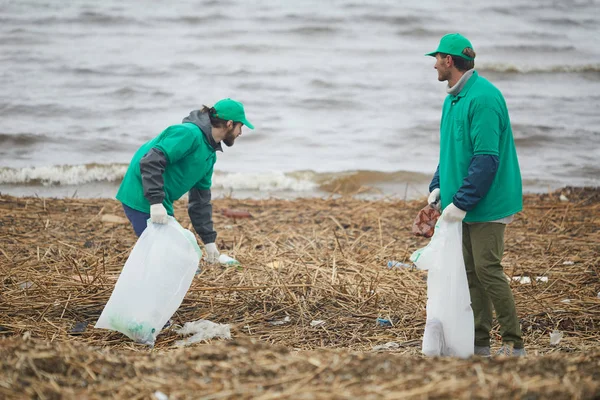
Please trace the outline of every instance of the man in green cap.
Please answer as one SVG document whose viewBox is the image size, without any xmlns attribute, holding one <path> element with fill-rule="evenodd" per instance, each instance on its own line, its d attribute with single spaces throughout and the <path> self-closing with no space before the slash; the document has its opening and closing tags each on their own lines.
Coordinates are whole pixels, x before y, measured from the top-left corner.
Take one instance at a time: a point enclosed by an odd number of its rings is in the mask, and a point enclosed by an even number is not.
<svg viewBox="0 0 600 400">
<path fill-rule="evenodd" d="M 168 215 L 173 216 L 173 202 L 189 192 L 188 213 L 194 228 L 205 244 L 206 258 L 209 263 L 217 263 L 220 254 L 215 243 L 217 234 L 213 229 L 211 197 L 211 189 L 213 170 L 216 159 L 216 151 L 222 151 L 221 141 L 228 146 L 233 146 L 236 138 L 242 134 L 242 125 L 254 130 L 253 126 L 246 118 L 243 103 L 228 98 L 219 101 L 212 107 L 203 106 L 201 110 L 194 110 L 179 124 L 170 126 L 153 139 L 142 145 L 135 153 L 115 198 L 122 202 L 125 213 L 131 223 L 136 234 L 140 236 L 147 226 L 148 218 L 152 223 L 166 224 Z"/>
<path fill-rule="evenodd" d="M 522 186 L 520 170 L 507 107 L 501 91 L 474 70 L 475 53 L 469 40 L 457 32 L 443 36 L 436 51 L 425 54 L 434 58 L 439 81 L 448 81 L 447 96 L 444 103 L 440 128 L 440 148 L 439 163 L 429 188 L 430 192 L 428 202 L 439 206 L 443 211 L 441 217 L 448 221 L 462 221 L 463 233 L 463 252 L 475 321 L 475 355 L 490 356 L 490 332 L 492 325 L 492 305 L 496 312 L 503 344 L 498 354 L 520 356 L 525 355 L 521 331 L 512 292 L 503 271 L 501 263 L 504 247 L 504 234 L 506 225 L 512 221 L 515 214 L 522 210 Z"/>
</svg>

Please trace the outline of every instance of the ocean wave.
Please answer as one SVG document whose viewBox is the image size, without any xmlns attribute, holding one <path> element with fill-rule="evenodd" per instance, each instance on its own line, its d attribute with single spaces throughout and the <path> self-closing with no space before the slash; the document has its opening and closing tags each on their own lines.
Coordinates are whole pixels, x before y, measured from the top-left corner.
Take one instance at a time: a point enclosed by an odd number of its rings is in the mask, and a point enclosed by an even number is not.
<svg viewBox="0 0 600 400">
<path fill-rule="evenodd" d="M 565 65 L 533 66 L 509 64 L 510 63 L 499 63 L 495 64 L 483 64 L 476 67 L 478 71 L 522 74 L 545 73 L 596 73 L 600 72 L 600 64 Z"/>
<path fill-rule="evenodd" d="M 39 167 L 13 168 L 0 168 L 0 184 L 13 184 L 42 185 L 46 186 L 53 185 L 76 185 L 94 182 L 100 182 L 105 181 L 112 182 L 121 180 L 127 169 L 127 165 L 123 164 L 88 164 L 86 165 L 71 165 Z"/>
<path fill-rule="evenodd" d="M 398 171 L 392 172 L 361 170 L 334 172 L 317 172 L 309 170 L 301 171 L 283 172 L 275 171 L 250 173 L 215 171 L 212 180 L 214 189 L 221 191 L 280 192 L 321 192 L 341 194 L 348 194 L 366 190 L 379 184 L 394 183 L 412 183 L 423 182 L 430 179 L 430 174 L 406 171 Z M 14 168 L 0 168 L 0 184 L 9 185 L 32 186 L 74 186 L 105 182 L 119 184 L 128 168 L 128 164 L 87 164 L 85 165 L 67 165 L 40 167 Z"/>
</svg>

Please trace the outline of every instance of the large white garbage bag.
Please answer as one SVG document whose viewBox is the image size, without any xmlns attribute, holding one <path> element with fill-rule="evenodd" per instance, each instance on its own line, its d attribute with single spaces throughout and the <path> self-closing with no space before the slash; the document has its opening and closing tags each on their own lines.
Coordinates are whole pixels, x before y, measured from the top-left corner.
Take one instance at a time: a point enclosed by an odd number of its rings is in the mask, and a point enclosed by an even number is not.
<svg viewBox="0 0 600 400">
<path fill-rule="evenodd" d="M 429 244 L 425 247 L 416 251 L 411 255 L 411 259 L 419 269 L 428 270 L 427 287 L 427 317 L 422 350 L 425 355 L 432 356 L 455 356 L 463 358 L 467 358 L 474 354 L 474 320 L 466 272 L 462 250 L 462 222 L 449 222 L 439 219 L 435 228 L 435 232 Z"/>
<path fill-rule="evenodd" d="M 173 217 L 169 217 L 167 224 L 156 224 L 149 222 L 148 226 L 138 240 L 126 262 L 111 296 L 95 326 L 97 328 L 119 331 L 139 343 L 153 345 L 162 328 L 179 307 L 190 286 L 197 269 L 201 255 L 201 251 L 192 232 L 183 228 Z"/>
</svg>

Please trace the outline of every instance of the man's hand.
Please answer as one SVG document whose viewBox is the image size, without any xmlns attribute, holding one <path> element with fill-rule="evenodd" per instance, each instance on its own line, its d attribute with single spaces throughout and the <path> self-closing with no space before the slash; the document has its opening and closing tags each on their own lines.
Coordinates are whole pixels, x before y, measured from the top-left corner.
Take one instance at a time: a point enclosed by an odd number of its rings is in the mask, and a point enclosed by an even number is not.
<svg viewBox="0 0 600 400">
<path fill-rule="evenodd" d="M 153 223 L 162 224 L 166 224 L 168 220 L 168 215 L 166 210 L 162 203 L 157 203 L 159 204 L 154 204 L 150 206 L 150 210 L 151 222 Z"/>
<path fill-rule="evenodd" d="M 206 254 L 206 258 L 207 262 L 214 264 L 219 262 L 219 258 L 220 254 L 215 243 L 208 243 L 210 244 L 205 244 Z"/>
<path fill-rule="evenodd" d="M 452 203 L 446 207 L 442 213 L 441 218 L 448 222 L 461 222 L 465 217 L 467 212 L 462 210 L 457 207 Z"/>
<path fill-rule="evenodd" d="M 440 208 L 440 203 L 439 205 L 440 197 L 440 189 L 436 188 L 429 194 L 428 199 L 428 204 L 432 205 L 434 208 L 438 209 L 439 212 Z"/>
</svg>

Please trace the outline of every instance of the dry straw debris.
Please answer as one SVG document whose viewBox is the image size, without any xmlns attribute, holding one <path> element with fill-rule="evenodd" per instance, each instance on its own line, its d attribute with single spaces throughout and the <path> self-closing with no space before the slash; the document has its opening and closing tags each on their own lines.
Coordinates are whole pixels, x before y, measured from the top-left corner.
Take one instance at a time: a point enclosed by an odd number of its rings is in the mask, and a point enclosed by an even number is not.
<svg viewBox="0 0 600 400">
<path fill-rule="evenodd" d="M 183 349 L 174 347 L 179 337 L 171 327 L 161 334 L 153 350 L 134 344 L 123 335 L 93 328 L 136 239 L 117 202 L 108 200 L 21 198 L 0 195 L 0 397 L 96 397 L 151 398 L 157 390 L 173 398 L 513 398 L 525 397 L 592 398 L 600 392 L 600 189 L 567 188 L 555 193 L 525 196 L 525 209 L 507 229 L 504 265 L 514 292 L 529 355 L 526 359 L 430 360 L 418 354 L 425 321 L 426 273 L 406 268 L 387 269 L 387 260 L 407 262 L 411 252 L 429 241 L 411 235 L 412 222 L 424 201 L 368 201 L 353 199 L 249 200 L 217 199 L 213 205 L 220 249 L 243 263 L 241 267 L 206 267 L 197 278 L 173 319 L 175 324 L 202 319 L 232 324 L 232 342 L 215 341 Z M 176 204 L 176 215 L 185 227 L 190 226 L 183 202 Z M 253 217 L 230 219 L 224 209 L 246 210 Z M 558 330 L 564 335 L 558 344 L 550 345 L 550 333 Z M 377 324 L 377 317 L 391 321 L 391 326 Z"/>
</svg>

